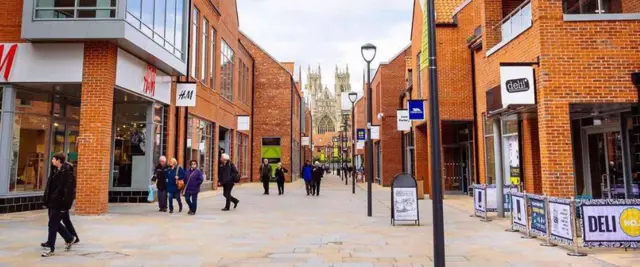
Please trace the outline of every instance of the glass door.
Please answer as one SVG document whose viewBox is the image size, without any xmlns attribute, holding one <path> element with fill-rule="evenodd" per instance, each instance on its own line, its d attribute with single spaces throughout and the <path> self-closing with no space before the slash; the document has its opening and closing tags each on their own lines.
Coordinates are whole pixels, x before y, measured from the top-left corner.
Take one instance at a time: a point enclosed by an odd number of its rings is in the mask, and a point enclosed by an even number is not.
<svg viewBox="0 0 640 267">
<path fill-rule="evenodd" d="M 53 124 L 53 128 L 52 134 L 50 156 L 51 157 L 56 153 L 62 153 L 66 155 L 67 161 L 74 166 L 74 172 L 77 172 L 78 150 L 78 145 L 77 141 L 79 134 L 79 125 L 75 122 L 56 121 Z"/>
<path fill-rule="evenodd" d="M 625 195 L 625 190 L 623 169 L 622 148 L 622 139 L 619 131 L 609 131 L 611 132 L 594 133 L 588 134 L 586 142 L 588 151 L 587 155 L 589 176 L 592 193 L 592 198 L 619 199 L 624 199 Z"/>
</svg>

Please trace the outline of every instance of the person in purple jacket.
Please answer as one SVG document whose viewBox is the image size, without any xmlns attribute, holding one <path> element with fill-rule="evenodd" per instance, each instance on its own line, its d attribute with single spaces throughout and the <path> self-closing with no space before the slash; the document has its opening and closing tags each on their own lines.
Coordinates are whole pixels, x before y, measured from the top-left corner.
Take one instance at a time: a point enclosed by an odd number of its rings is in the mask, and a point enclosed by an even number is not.
<svg viewBox="0 0 640 267">
<path fill-rule="evenodd" d="M 190 167 L 187 171 L 185 177 L 185 187 L 184 192 L 185 200 L 189 208 L 188 215 L 195 215 L 197 208 L 197 198 L 200 191 L 200 187 L 203 182 L 203 177 L 201 172 L 198 167 L 198 162 L 195 160 L 190 160 Z"/>
</svg>

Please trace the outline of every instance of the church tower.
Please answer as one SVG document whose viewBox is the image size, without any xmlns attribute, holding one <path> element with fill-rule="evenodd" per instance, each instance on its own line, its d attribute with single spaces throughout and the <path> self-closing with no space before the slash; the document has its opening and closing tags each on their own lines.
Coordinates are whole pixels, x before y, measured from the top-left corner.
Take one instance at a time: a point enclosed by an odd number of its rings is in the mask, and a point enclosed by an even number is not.
<svg viewBox="0 0 640 267">
<path fill-rule="evenodd" d="M 312 70 L 310 66 L 308 68 L 307 77 L 307 81 L 305 89 L 310 95 L 310 106 L 311 110 L 314 110 L 316 104 L 316 100 L 318 96 L 322 91 L 322 87 L 321 68 L 319 64 L 317 71 Z"/>
<path fill-rule="evenodd" d="M 335 79 L 334 90 L 336 101 L 336 106 L 335 115 L 339 122 L 338 123 L 337 127 L 341 126 L 343 121 L 342 116 L 342 109 L 341 96 L 343 92 L 348 93 L 352 91 L 350 80 L 350 75 L 349 70 L 347 65 L 345 69 L 341 71 L 336 65 L 335 75 Z M 348 117 L 346 122 L 351 123 L 350 116 L 350 112 L 346 112 Z"/>
</svg>

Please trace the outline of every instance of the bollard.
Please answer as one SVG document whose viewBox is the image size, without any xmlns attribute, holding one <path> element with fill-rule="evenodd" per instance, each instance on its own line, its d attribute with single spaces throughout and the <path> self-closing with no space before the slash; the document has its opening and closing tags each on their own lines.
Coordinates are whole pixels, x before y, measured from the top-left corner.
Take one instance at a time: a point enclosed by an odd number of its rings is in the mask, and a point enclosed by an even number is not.
<svg viewBox="0 0 640 267">
<path fill-rule="evenodd" d="M 540 244 L 541 246 L 550 247 L 555 247 L 556 245 L 551 242 L 551 232 L 549 210 L 549 199 L 546 195 L 546 192 L 544 196 L 545 200 L 545 211 L 546 231 L 546 239 L 545 243 Z"/>
<path fill-rule="evenodd" d="M 578 226 L 577 228 L 576 207 L 576 201 L 572 196 L 571 201 L 571 208 L 573 212 L 572 213 L 571 218 L 572 222 L 571 224 L 573 228 L 572 230 L 573 246 L 574 251 L 570 252 L 566 254 L 570 256 L 580 257 L 587 256 L 587 254 L 585 253 L 579 252 L 579 248 L 577 234 Z"/>
<path fill-rule="evenodd" d="M 531 235 L 530 232 L 530 223 L 529 218 L 530 212 L 528 212 L 529 206 L 528 199 L 526 191 L 524 191 L 524 197 L 523 197 L 525 204 L 525 208 L 527 209 L 526 230 L 526 234 L 525 236 L 521 236 L 521 238 L 528 239 L 535 239 L 536 237 Z"/>
</svg>

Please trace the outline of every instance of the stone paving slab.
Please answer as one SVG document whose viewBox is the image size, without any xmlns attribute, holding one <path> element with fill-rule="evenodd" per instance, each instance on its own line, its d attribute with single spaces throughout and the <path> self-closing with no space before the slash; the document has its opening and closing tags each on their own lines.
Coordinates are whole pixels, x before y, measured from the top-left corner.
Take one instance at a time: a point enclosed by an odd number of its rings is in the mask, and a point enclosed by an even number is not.
<svg viewBox="0 0 640 267">
<path fill-rule="evenodd" d="M 156 204 L 112 204 L 107 215 L 90 217 L 72 216 L 82 241 L 69 252 L 63 252 L 62 240 L 58 239 L 56 257 L 41 258 L 39 245 L 46 237 L 46 215 L 44 211 L 27 212 L 0 216 L 0 266 L 219 266 L 338 267 L 342 266 L 399 267 L 433 266 L 432 249 L 431 207 L 429 200 L 420 201 L 421 226 L 391 226 L 389 222 L 389 189 L 374 186 L 373 217 L 366 217 L 366 192 L 359 186 L 354 196 L 350 186 L 345 186 L 336 176 L 330 176 L 323 181 L 321 197 L 306 196 L 301 181 L 286 185 L 286 194 L 263 196 L 261 184 L 249 184 L 234 188 L 234 195 L 242 201 L 236 210 L 222 212 L 223 199 L 219 192 L 203 192 L 199 201 L 198 216 L 186 216 L 186 212 L 170 214 L 157 212 Z M 629 266 L 638 266 L 633 253 L 605 253 L 598 257 L 571 258 L 565 255 L 566 250 L 559 248 L 545 248 L 539 246 L 540 241 L 520 239 L 518 234 L 504 232 L 504 227 L 499 220 L 493 223 L 483 223 L 469 216 L 465 198 L 445 200 L 445 219 L 447 266 Z"/>
</svg>

